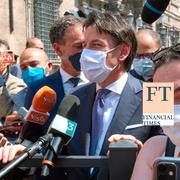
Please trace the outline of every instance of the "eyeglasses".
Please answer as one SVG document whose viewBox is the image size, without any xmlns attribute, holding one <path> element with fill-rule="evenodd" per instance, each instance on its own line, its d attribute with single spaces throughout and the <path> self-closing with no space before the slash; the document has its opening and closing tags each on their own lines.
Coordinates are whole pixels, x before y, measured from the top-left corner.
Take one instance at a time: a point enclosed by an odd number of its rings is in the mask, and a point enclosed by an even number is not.
<svg viewBox="0 0 180 180">
<path fill-rule="evenodd" d="M 162 60 L 163 57 L 170 51 L 179 52 L 180 54 L 180 43 L 176 44 L 176 45 L 164 48 L 162 48 L 156 51 L 153 55 L 151 59 L 152 61 L 156 63 L 161 60 Z"/>
<path fill-rule="evenodd" d="M 151 59 L 154 53 L 144 53 L 140 54 L 136 54 L 136 58 L 139 59 Z"/>
</svg>

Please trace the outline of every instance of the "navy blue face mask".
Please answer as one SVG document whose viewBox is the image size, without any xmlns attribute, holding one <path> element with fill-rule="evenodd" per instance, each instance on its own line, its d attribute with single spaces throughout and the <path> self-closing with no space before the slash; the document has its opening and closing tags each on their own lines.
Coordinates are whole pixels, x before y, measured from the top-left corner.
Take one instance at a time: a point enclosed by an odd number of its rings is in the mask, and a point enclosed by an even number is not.
<svg viewBox="0 0 180 180">
<path fill-rule="evenodd" d="M 68 57 L 70 58 L 68 58 L 72 65 L 75 70 L 79 72 L 81 71 L 80 62 L 81 53 L 83 52 L 79 52 L 71 56 Z"/>
</svg>

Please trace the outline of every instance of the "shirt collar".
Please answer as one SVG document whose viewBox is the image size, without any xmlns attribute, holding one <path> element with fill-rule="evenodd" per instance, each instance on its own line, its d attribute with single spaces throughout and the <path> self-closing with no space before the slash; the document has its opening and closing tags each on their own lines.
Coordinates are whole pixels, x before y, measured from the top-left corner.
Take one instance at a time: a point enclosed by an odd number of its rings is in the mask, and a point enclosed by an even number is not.
<svg viewBox="0 0 180 180">
<path fill-rule="evenodd" d="M 66 83 L 69 79 L 73 77 L 74 76 L 72 76 L 65 71 L 64 72 L 63 68 L 60 68 L 60 74 L 62 78 L 63 83 Z"/>
<path fill-rule="evenodd" d="M 126 71 L 120 78 L 106 87 L 106 89 L 107 89 L 120 95 L 122 92 L 127 81 L 128 77 L 128 73 Z M 96 85 L 96 90 L 102 89 L 101 88 L 97 83 Z"/>
<path fill-rule="evenodd" d="M 71 78 L 72 78 L 74 77 L 65 71 L 60 67 L 60 74 L 62 78 L 63 83 L 65 83 Z M 82 82 L 87 83 L 85 82 L 89 82 L 85 77 L 83 73 L 81 72 L 79 76 L 76 76 L 80 78 Z"/>
</svg>

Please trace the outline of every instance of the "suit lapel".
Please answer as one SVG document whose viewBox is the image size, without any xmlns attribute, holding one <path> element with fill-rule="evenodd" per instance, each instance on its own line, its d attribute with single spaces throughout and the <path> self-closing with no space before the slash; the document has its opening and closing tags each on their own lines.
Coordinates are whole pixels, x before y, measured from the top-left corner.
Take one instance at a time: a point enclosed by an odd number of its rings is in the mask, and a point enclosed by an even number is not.
<svg viewBox="0 0 180 180">
<path fill-rule="evenodd" d="M 121 95 L 120 94 L 120 99 L 118 104 L 114 115 L 110 125 L 107 131 L 103 145 L 101 152 L 102 154 L 106 153 L 109 145 L 108 140 L 109 137 L 114 134 L 122 134 L 125 129 L 125 128 L 129 123 L 134 113 L 138 107 L 141 102 L 141 97 L 139 92 L 143 91 L 142 90 L 142 87 L 140 81 L 134 78 L 130 75 L 129 76 L 127 82 Z M 137 122 L 133 122 L 134 125 Z"/>
<path fill-rule="evenodd" d="M 56 91 L 57 95 L 58 98 L 56 99 L 59 101 L 60 100 L 61 101 L 65 94 L 63 84 L 61 75 L 59 70 L 53 74 L 49 80 L 50 82 L 51 85 L 52 83 L 52 87 L 53 85 Z"/>
<path fill-rule="evenodd" d="M 79 148 L 81 152 L 80 153 L 80 154 L 89 155 L 90 140 L 91 130 L 91 129 L 92 109 L 96 93 L 96 84 L 94 83 L 89 83 L 91 84 L 87 84 L 79 89 L 80 94 L 83 94 L 83 96 L 78 96 L 78 92 L 72 93 L 80 98 L 80 113 L 78 118 L 78 122 L 77 123 L 81 126 L 77 126 L 77 130 L 76 130 L 79 135 L 78 134 L 79 138 L 79 143 L 78 143 L 80 147 Z M 83 93 L 82 91 L 83 89 Z"/>
<path fill-rule="evenodd" d="M 91 125 L 92 113 L 92 109 L 96 93 L 96 84 L 94 83 L 90 83 L 92 84 L 87 84 L 82 87 L 78 90 L 76 90 L 73 94 L 80 98 L 80 112 L 77 123 L 77 127 L 73 140 L 74 146 L 73 144 L 72 148 L 76 147 L 75 153 L 81 155 L 89 155 L 90 142 L 91 134 Z M 81 168 L 81 170 L 85 175 L 86 177 L 88 174 L 88 177 L 90 172 L 89 168 Z M 80 95 L 78 95 L 79 93 L 80 91 Z M 83 97 L 82 95 L 83 93 Z"/>
</svg>

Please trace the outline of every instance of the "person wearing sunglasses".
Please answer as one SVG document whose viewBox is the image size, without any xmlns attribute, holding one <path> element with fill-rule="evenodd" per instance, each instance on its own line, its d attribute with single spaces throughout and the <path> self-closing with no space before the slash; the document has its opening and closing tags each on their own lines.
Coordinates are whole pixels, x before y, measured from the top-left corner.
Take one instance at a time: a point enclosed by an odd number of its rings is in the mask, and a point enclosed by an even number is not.
<svg viewBox="0 0 180 180">
<path fill-rule="evenodd" d="M 154 69 L 154 64 L 151 58 L 154 52 L 158 50 L 161 46 L 160 39 L 160 37 L 158 33 L 152 30 L 148 29 L 141 29 L 143 30 L 139 30 L 136 34 L 138 47 L 137 45 L 137 53 L 135 57 L 132 65 L 132 69 L 130 71 L 131 75 L 132 75 L 136 78 L 145 81 L 152 81 L 152 77 Z"/>
<path fill-rule="evenodd" d="M 155 72 L 153 78 L 153 82 L 174 82 L 174 126 L 162 126 L 163 131 L 168 136 L 156 136 L 151 138 L 145 143 L 138 156 L 135 164 L 131 180 L 153 180 L 153 165 L 154 161 L 157 157 L 164 156 L 170 156 L 179 157 L 180 137 L 179 138 L 180 126 L 180 44 L 169 48 L 165 48 L 157 52 L 152 58 L 155 63 Z"/>
</svg>

